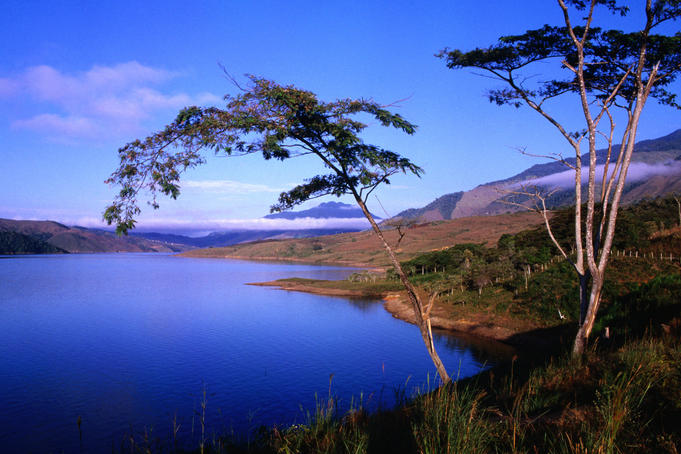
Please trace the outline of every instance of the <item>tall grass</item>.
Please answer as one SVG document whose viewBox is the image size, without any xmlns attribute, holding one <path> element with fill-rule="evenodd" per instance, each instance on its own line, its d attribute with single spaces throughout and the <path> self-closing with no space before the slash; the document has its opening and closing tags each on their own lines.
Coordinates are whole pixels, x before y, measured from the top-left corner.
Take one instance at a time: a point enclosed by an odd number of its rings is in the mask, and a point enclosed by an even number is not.
<svg viewBox="0 0 681 454">
<path fill-rule="evenodd" d="M 332 375 L 329 381 L 329 393 L 327 399 L 321 399 L 315 394 L 315 410 L 306 414 L 306 424 L 294 425 L 282 430 L 275 428 L 271 431 L 268 444 L 279 453 L 289 454 L 306 453 L 335 454 L 361 454 L 367 452 L 369 435 L 366 430 L 367 415 L 363 407 L 363 399 L 361 395 L 357 404 L 352 400 L 349 408 L 344 416 L 340 417 L 338 399 L 332 395 L 331 388 Z"/>
<path fill-rule="evenodd" d="M 483 402 L 486 392 L 471 385 L 460 385 L 455 383 L 449 386 L 439 388 L 431 392 L 425 392 L 413 400 L 413 415 L 411 419 L 411 429 L 419 453 L 428 454 L 467 453 L 486 453 L 492 437 L 492 426 L 486 417 L 487 410 L 483 407 Z"/>
</svg>

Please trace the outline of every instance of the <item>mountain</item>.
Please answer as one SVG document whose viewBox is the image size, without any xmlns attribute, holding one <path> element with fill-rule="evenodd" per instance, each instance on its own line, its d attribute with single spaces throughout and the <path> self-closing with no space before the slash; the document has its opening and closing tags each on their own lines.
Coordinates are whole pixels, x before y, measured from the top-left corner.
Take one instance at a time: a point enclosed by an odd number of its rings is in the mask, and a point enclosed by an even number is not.
<svg viewBox="0 0 681 454">
<path fill-rule="evenodd" d="M 175 246 L 142 238 L 126 237 L 121 237 L 106 231 L 81 227 L 69 227 L 53 221 L 33 221 L 0 219 L 0 254 L 55 253 L 130 252 L 175 252 L 186 250 L 187 246 Z"/>
<path fill-rule="evenodd" d="M 288 211 L 266 215 L 264 218 L 269 219 L 286 219 L 290 220 L 304 218 L 340 218 L 344 219 L 355 218 L 364 218 L 364 214 L 359 207 L 352 205 L 339 202 L 325 202 L 313 208 L 299 211 Z M 381 218 L 374 215 L 377 220 Z"/>
<path fill-rule="evenodd" d="M 465 192 L 457 192 L 444 195 L 422 208 L 413 208 L 401 212 L 395 217 L 408 218 L 419 218 L 426 219 L 430 221 L 452 219 L 451 215 L 456 206 L 463 196 Z"/>
<path fill-rule="evenodd" d="M 397 214 L 395 218 L 417 218 L 423 221 L 445 220 L 471 216 L 492 215 L 519 211 L 524 209 L 508 202 L 521 203 L 528 201 L 529 197 L 511 195 L 512 190 L 518 191 L 523 184 L 548 188 L 554 191 L 547 201 L 547 205 L 552 208 L 570 204 L 574 199 L 573 188 L 574 172 L 560 162 L 551 162 L 532 166 L 520 173 L 509 178 L 484 184 L 469 191 L 452 193 L 440 197 L 424 207 L 408 209 Z M 636 144 L 622 198 L 622 203 L 629 204 L 647 198 L 653 198 L 676 192 L 681 194 L 681 128 L 669 135 L 655 139 L 641 141 Z M 607 161 L 607 150 L 597 150 L 597 163 L 602 166 Z M 576 158 L 567 158 L 567 162 L 573 166 L 576 162 Z M 613 149 L 618 149 L 619 145 L 615 145 Z"/>
</svg>

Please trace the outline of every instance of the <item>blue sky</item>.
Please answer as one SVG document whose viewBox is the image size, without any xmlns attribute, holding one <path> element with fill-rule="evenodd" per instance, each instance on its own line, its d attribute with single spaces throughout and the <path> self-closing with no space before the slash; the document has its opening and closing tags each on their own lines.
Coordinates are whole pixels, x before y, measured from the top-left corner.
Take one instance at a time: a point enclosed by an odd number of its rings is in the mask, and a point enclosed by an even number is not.
<svg viewBox="0 0 681 454">
<path fill-rule="evenodd" d="M 404 154 L 426 170 L 424 178 L 400 177 L 376 194 L 389 214 L 426 204 L 438 196 L 510 176 L 539 161 L 517 153 L 521 146 L 534 153 L 569 152 L 559 135 L 530 110 L 495 107 L 486 100 L 485 91 L 497 83 L 467 71 L 450 71 L 434 54 L 444 47 L 468 49 L 493 43 L 497 37 L 561 21 L 560 11 L 551 0 L 532 0 L 519 3 L 503 1 L 206 1 L 196 2 L 162 1 L 128 2 L 24 1 L 4 0 L 0 24 L 0 217 L 19 219 L 51 219 L 70 224 L 97 226 L 116 189 L 102 183 L 116 167 L 118 147 L 160 129 L 185 105 L 219 105 L 224 94 L 236 92 L 219 67 L 220 63 L 234 76 L 249 73 L 314 91 L 324 100 L 349 97 L 370 97 L 385 104 L 403 99 L 396 111 L 420 127 L 413 137 L 376 127 L 367 129 L 366 140 Z M 279 193 L 322 170 L 316 161 L 302 159 L 295 163 L 264 162 L 259 156 L 209 159 L 208 164 L 185 175 L 182 194 L 177 201 L 161 200 L 161 210 L 145 210 L 139 226 L 200 226 L 205 229 L 262 225 L 262 221 L 251 221 L 266 214 Z M 650 103 L 639 128 L 639 139 L 656 138 L 681 128 L 681 113 Z M 569 124 L 578 113 L 575 99 L 556 106 Z M 370 209 L 384 215 L 374 198 Z M 636 13 L 627 21 L 636 22 Z"/>
</svg>

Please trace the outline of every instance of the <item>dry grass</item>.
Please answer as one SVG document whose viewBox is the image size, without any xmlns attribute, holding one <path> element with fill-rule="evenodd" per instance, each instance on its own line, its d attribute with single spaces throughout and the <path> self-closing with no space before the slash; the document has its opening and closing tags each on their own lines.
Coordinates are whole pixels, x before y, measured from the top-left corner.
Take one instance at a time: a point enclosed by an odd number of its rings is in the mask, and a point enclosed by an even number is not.
<svg viewBox="0 0 681 454">
<path fill-rule="evenodd" d="M 232 258 L 299 261 L 313 263 L 329 263 L 345 265 L 381 268 L 388 265 L 388 259 L 379 241 L 372 231 L 359 232 L 300 239 L 262 241 L 226 247 L 192 250 L 181 255 L 189 257 L 216 258 Z M 515 213 L 495 216 L 479 216 L 417 225 L 407 230 L 406 235 L 395 250 L 400 260 L 407 260 L 427 251 L 437 250 L 463 243 L 485 243 L 490 246 L 495 245 L 502 234 L 518 232 L 541 224 L 541 218 L 535 213 Z M 386 231 L 385 235 L 390 244 L 397 245 L 399 237 L 397 231 Z"/>
</svg>

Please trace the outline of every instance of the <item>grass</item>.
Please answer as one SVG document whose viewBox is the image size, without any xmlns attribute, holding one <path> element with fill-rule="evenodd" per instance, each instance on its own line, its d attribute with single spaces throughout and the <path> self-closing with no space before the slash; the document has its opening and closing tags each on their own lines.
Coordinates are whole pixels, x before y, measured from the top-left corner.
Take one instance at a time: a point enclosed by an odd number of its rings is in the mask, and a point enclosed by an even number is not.
<svg viewBox="0 0 681 454">
<path fill-rule="evenodd" d="M 487 394 L 485 390 L 474 386 L 460 386 L 456 383 L 449 387 L 442 387 L 432 392 L 427 392 L 413 400 L 412 407 L 413 414 L 410 421 L 411 429 L 418 452 L 426 454 L 453 453 L 486 453 L 493 436 L 492 432 L 493 428 L 488 419 L 489 408 L 482 404 Z"/>
</svg>

